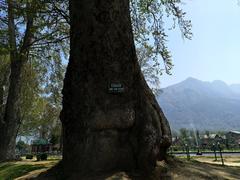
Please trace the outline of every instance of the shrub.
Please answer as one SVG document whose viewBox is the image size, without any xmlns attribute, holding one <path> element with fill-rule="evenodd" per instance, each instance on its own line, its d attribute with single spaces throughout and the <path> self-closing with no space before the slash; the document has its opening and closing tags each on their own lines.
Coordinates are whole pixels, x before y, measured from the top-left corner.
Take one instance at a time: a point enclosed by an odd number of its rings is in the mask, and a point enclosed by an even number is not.
<svg viewBox="0 0 240 180">
<path fill-rule="evenodd" d="M 26 159 L 33 159 L 33 155 L 31 154 L 27 154 L 26 157 Z"/>
<path fill-rule="evenodd" d="M 37 161 L 43 160 L 47 160 L 48 155 L 45 153 L 40 153 L 42 154 L 38 154 L 36 155 Z"/>
<path fill-rule="evenodd" d="M 41 155 L 41 160 L 47 160 L 48 155 L 46 154 L 48 153 L 44 153 L 42 154 Z"/>
</svg>

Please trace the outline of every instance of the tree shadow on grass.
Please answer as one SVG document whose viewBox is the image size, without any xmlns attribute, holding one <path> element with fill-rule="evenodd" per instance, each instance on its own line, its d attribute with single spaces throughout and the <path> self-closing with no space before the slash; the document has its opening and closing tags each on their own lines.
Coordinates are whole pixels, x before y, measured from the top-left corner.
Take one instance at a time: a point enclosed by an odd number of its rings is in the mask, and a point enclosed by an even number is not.
<svg viewBox="0 0 240 180">
<path fill-rule="evenodd" d="M 4 170 L 12 166 L 14 166 L 14 164 L 12 163 L 3 163 L 1 164 L 0 165 L 0 173 L 3 169 Z"/>
<path fill-rule="evenodd" d="M 22 164 L 6 163 L 2 163 L 4 164 L 0 165 L 0 179 L 7 180 L 11 180 L 18 177 L 22 176 L 32 171 L 40 169 L 44 169 L 46 167 L 42 165 L 28 165 Z"/>
<path fill-rule="evenodd" d="M 76 173 L 72 173 L 70 177 L 64 177 L 62 173 L 61 167 L 60 165 L 56 166 L 41 174 L 36 178 L 33 179 L 38 180 L 95 180 L 184 180 L 188 179 L 199 180 L 209 180 L 232 179 L 239 179 L 240 175 L 240 167 L 223 166 L 219 165 L 200 162 L 193 160 L 189 161 L 185 160 L 181 160 L 177 158 L 172 157 L 164 161 L 158 162 L 157 166 L 154 172 L 150 175 L 144 175 L 138 172 L 122 172 L 124 171 L 118 172 L 114 171 L 106 174 L 93 174 L 86 176 L 81 175 L 77 171 Z"/>
</svg>

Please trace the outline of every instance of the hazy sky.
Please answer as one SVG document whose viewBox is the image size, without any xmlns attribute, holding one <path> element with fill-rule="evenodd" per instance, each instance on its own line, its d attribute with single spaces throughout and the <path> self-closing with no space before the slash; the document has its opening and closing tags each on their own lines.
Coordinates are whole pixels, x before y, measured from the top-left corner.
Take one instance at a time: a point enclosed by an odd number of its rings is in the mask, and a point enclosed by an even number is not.
<svg viewBox="0 0 240 180">
<path fill-rule="evenodd" d="M 186 4 L 182 7 L 187 13 L 187 17 L 192 20 L 192 24 L 193 26 L 192 31 L 194 35 L 192 40 L 183 40 L 181 36 L 177 30 L 173 31 L 169 34 L 169 49 L 172 51 L 174 67 L 172 71 L 172 76 L 164 75 L 161 78 L 161 87 L 165 87 L 172 84 L 179 82 L 189 77 L 194 77 L 201 80 L 207 81 L 218 80 L 222 80 L 229 84 L 240 83 L 240 6 L 237 0 L 183 0 Z"/>
</svg>

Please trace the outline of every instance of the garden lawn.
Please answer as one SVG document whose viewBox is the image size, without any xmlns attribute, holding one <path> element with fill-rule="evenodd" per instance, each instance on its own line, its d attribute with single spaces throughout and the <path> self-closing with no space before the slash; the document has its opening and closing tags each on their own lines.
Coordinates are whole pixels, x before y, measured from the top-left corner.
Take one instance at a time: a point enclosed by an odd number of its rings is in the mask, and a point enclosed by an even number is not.
<svg viewBox="0 0 240 180">
<path fill-rule="evenodd" d="M 25 164 L 7 163 L 1 163 L 0 166 L 0 180 L 13 180 L 13 179 L 28 173 L 29 172 L 39 169 L 42 169 L 46 167 L 42 165 L 33 165 Z"/>
<path fill-rule="evenodd" d="M 14 162 L 10 162 L 0 163 L 0 180 L 12 180 L 17 178 L 28 174 L 37 171 L 44 171 L 57 164 L 57 163 L 59 160 L 54 159 L 56 160 L 39 161 L 33 160 L 26 160 Z"/>
</svg>

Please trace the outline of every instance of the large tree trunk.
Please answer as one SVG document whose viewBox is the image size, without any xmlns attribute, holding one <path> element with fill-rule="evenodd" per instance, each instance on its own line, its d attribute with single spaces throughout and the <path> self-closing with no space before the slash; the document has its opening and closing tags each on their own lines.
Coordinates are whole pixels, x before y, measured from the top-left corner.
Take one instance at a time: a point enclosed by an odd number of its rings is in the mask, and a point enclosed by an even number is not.
<svg viewBox="0 0 240 180">
<path fill-rule="evenodd" d="M 64 168 L 64 172 L 69 175 L 116 170 L 128 170 L 141 169 L 144 171 L 151 171 L 155 166 L 156 160 L 164 157 L 165 153 L 171 142 L 171 132 L 167 121 L 154 96 L 145 81 L 139 66 L 136 55 L 130 18 L 129 5 L 129 0 L 83 0 L 79 1 L 75 0 L 70 0 L 71 36 L 71 45 L 70 58 L 64 83 L 63 96 L 63 109 L 61 114 L 61 118 L 63 125 L 64 141 L 63 158 L 62 164 Z"/>
<path fill-rule="evenodd" d="M 0 125 L 0 146 L 1 144 L 0 153 L 0 161 L 7 160 L 11 160 L 15 159 L 15 154 L 16 138 L 20 120 L 19 117 L 20 92 L 21 84 L 21 74 L 22 64 L 20 61 L 16 61 L 13 63 L 11 63 L 11 68 L 10 83 L 8 97 L 3 120 L 5 120 Z"/>
</svg>

